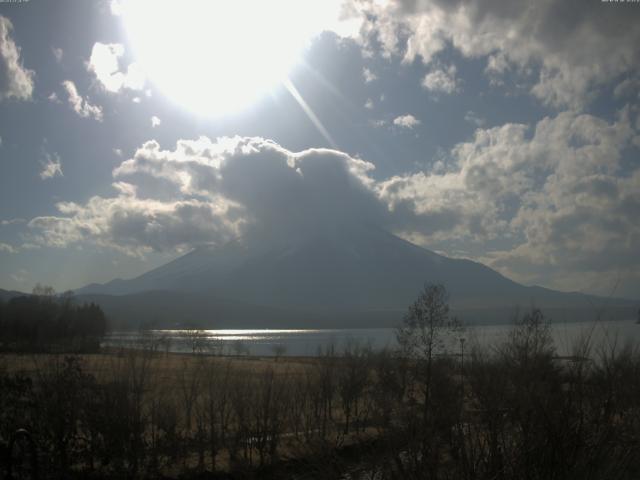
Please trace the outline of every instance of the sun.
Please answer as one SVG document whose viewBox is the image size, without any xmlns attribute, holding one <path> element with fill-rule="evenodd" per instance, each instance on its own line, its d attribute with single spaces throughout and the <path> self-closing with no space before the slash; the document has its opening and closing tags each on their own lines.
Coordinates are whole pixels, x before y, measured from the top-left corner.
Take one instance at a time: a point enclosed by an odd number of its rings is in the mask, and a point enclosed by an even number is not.
<svg viewBox="0 0 640 480">
<path fill-rule="evenodd" d="M 284 81 L 292 68 L 300 59 L 305 48 L 313 36 L 337 21 L 339 14 L 338 2 L 331 0 L 186 0 L 175 1 L 154 0 L 125 0 L 121 8 L 131 47 L 138 63 L 155 86 L 170 99 L 197 113 L 208 115 L 221 115 L 243 109 Z"/>
</svg>

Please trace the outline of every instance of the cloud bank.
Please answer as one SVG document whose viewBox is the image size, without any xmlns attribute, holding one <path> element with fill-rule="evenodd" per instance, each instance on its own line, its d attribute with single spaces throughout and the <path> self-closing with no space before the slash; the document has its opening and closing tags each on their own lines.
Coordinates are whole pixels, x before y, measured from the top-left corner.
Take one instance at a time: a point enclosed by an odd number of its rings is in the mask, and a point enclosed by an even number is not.
<svg viewBox="0 0 640 480">
<path fill-rule="evenodd" d="M 352 221 L 356 215 L 380 216 L 381 211 L 366 173 L 373 165 L 333 150 L 313 149 L 298 153 L 291 152 L 270 141 L 258 138 L 225 138 L 215 141 L 202 137 L 196 140 L 179 140 L 174 151 L 163 150 L 156 141 L 148 141 L 114 171 L 116 196 L 109 198 L 93 197 L 84 205 L 62 201 L 56 206 L 62 215 L 34 218 L 29 224 L 39 242 L 61 247 L 77 242 L 89 241 L 133 254 L 139 254 L 152 250 L 162 251 L 187 249 L 202 243 L 221 243 L 255 228 L 274 231 L 284 234 Z"/>
<path fill-rule="evenodd" d="M 528 84 L 530 93 L 546 105 L 561 108 L 582 108 L 592 100 L 611 82 L 636 82 L 640 74 L 640 30 L 637 26 L 640 19 L 640 9 L 632 2 L 594 2 L 542 0 L 538 1 L 517 0 L 506 3 L 489 0 L 470 2 L 459 0 L 389 0 L 383 1 L 351 0 L 350 11 L 361 15 L 360 40 L 368 56 L 379 52 L 386 57 L 401 57 L 406 64 L 417 60 L 429 66 L 450 46 L 467 58 L 486 59 L 486 73 L 493 84 L 501 84 L 504 75 L 516 75 L 521 83 Z M 428 74 L 424 83 L 446 91 L 451 88 L 450 72 L 437 70 Z"/>
<path fill-rule="evenodd" d="M 395 213 L 396 228 L 407 236 L 426 244 L 463 239 L 484 243 L 494 240 L 509 242 L 510 248 L 487 252 L 481 260 L 511 277 L 527 282 L 549 284 L 549 277 L 553 286 L 569 288 L 599 281 L 613 285 L 618 277 L 632 277 L 639 282 L 640 260 L 635 252 L 640 251 L 640 226 L 636 219 L 640 213 L 640 170 L 637 165 L 631 167 L 623 160 L 638 140 L 638 132 L 628 109 L 624 109 L 613 124 L 591 115 L 566 112 L 540 120 L 533 129 L 521 124 L 510 124 L 488 129 L 478 129 L 471 141 L 459 144 L 450 152 L 448 168 L 443 172 L 423 172 L 395 177 L 380 183 L 380 196 Z"/>
</svg>

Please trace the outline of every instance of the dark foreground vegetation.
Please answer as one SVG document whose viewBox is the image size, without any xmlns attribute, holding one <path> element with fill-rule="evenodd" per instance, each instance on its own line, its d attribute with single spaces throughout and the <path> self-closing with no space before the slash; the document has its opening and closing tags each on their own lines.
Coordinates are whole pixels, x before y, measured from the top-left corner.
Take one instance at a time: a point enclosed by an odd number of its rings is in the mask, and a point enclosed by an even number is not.
<svg viewBox="0 0 640 480">
<path fill-rule="evenodd" d="M 161 353 L 150 340 L 149 349 L 116 351 L 97 355 L 0 356 L 0 441 L 6 441 L 17 428 L 28 428 L 36 442 L 40 478 L 307 478 L 330 479 L 640 479 L 640 352 L 613 339 L 605 344 L 593 346 L 588 336 L 576 343 L 574 357 L 557 358 L 545 317 L 535 308 L 517 319 L 508 340 L 484 350 L 460 339 L 460 331 L 449 315 L 444 288 L 428 287 L 410 310 L 398 335 L 401 350 L 376 352 L 354 344 L 337 353 L 331 349 L 312 359 L 281 358 L 261 359 Z"/>
<path fill-rule="evenodd" d="M 90 352 L 99 350 L 100 342 L 106 331 L 107 323 L 106 318 L 100 307 L 92 303 L 77 304 L 71 292 L 58 296 L 52 288 L 38 285 L 34 289 L 32 295 L 13 297 L 6 303 L 0 300 L 0 352 Z"/>
</svg>

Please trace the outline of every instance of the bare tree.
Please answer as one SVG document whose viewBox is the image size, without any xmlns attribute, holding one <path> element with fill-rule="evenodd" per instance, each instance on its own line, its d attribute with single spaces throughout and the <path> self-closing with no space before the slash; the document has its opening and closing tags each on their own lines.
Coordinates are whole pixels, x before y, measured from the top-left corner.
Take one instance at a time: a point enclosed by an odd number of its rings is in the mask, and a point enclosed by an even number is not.
<svg viewBox="0 0 640 480">
<path fill-rule="evenodd" d="M 422 382 L 425 390 L 424 395 L 425 415 L 428 408 L 433 364 L 435 354 L 445 352 L 447 341 L 453 338 L 451 334 L 461 328 L 455 318 L 450 317 L 450 311 L 448 303 L 448 295 L 443 285 L 425 285 L 424 289 L 413 304 L 409 308 L 401 326 L 397 330 L 397 339 L 404 355 L 417 361 L 417 365 L 424 368 Z"/>
<path fill-rule="evenodd" d="M 157 341 L 158 345 L 165 351 L 165 355 L 168 356 L 169 353 L 171 348 L 172 340 L 171 336 L 167 333 L 162 333 L 164 334 L 161 334 Z"/>
<path fill-rule="evenodd" d="M 411 357 L 429 360 L 433 358 L 435 353 L 444 349 L 447 335 L 458 330 L 460 326 L 456 319 L 450 316 L 449 299 L 448 293 L 443 285 L 433 285 L 427 284 L 414 303 L 410 306 L 401 326 L 397 330 L 397 339 L 404 353 Z"/>
<path fill-rule="evenodd" d="M 204 330 L 196 329 L 185 330 L 185 335 L 188 346 L 192 349 L 192 354 L 200 354 L 204 352 L 207 346 L 208 338 L 207 334 Z"/>
<path fill-rule="evenodd" d="M 272 346 L 272 351 L 275 357 L 275 361 L 277 362 L 281 356 L 282 357 L 286 352 L 288 348 L 283 344 L 276 344 Z"/>
<path fill-rule="evenodd" d="M 356 420 L 356 433 L 362 410 L 361 405 L 365 390 L 369 381 L 369 373 L 370 367 L 369 362 L 370 352 L 370 348 L 364 348 L 354 342 L 349 342 L 345 347 L 338 378 L 338 387 L 344 419 L 344 433 L 348 435 L 350 428 L 352 419 Z"/>
<path fill-rule="evenodd" d="M 442 400 L 442 394 L 436 399 L 434 395 L 436 384 L 441 386 L 448 384 L 445 373 L 439 371 L 434 375 L 435 358 L 437 354 L 446 353 L 447 343 L 453 340 L 453 334 L 460 328 L 458 322 L 450 316 L 447 291 L 443 285 L 431 285 L 427 284 L 414 303 L 410 306 L 401 326 L 397 329 L 397 339 L 402 351 L 402 355 L 411 360 L 413 380 L 410 384 L 418 389 L 417 395 L 410 394 L 415 403 L 421 402 L 422 412 L 406 412 L 410 415 L 405 420 L 407 438 L 412 446 L 404 457 L 408 462 L 412 471 L 424 471 L 437 478 L 437 472 L 441 461 L 437 433 L 443 423 L 436 413 L 437 407 L 436 402 Z M 414 417 L 416 420 L 407 420 Z"/>
<path fill-rule="evenodd" d="M 32 294 L 35 296 L 52 299 L 56 295 L 56 291 L 50 286 L 42 285 L 39 283 L 37 283 L 32 290 Z"/>
<path fill-rule="evenodd" d="M 191 434 L 193 426 L 193 414 L 197 399 L 200 393 L 203 369 L 204 367 L 202 358 L 191 358 L 187 356 L 182 359 L 181 365 L 177 377 L 182 409 L 184 413 L 184 421 L 185 435 L 187 437 Z"/>
<path fill-rule="evenodd" d="M 232 413 L 231 396 L 231 382 L 236 372 L 231 368 L 231 364 L 228 360 L 221 364 L 216 361 L 211 361 L 207 366 L 203 374 L 204 388 L 198 404 L 198 414 L 202 419 L 207 437 L 207 441 L 211 464 L 211 469 L 214 473 L 217 467 L 216 458 L 220 450 L 224 447 L 230 426 Z"/>
</svg>

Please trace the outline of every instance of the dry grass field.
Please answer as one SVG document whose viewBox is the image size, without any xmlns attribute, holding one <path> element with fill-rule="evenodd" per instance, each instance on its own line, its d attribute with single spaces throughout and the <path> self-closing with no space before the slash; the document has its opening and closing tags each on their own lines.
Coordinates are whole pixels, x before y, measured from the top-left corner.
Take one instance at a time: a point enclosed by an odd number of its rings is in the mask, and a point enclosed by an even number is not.
<svg viewBox="0 0 640 480">
<path fill-rule="evenodd" d="M 343 448 L 375 436 L 377 432 L 363 424 L 358 428 L 344 429 L 345 418 L 337 392 L 339 386 L 333 373 L 344 360 L 339 357 L 330 357 L 330 365 L 315 357 L 264 357 L 169 353 L 128 349 L 110 349 L 96 354 L 25 354 L 5 353 L 0 355 L 0 375 L 29 377 L 38 388 L 67 382 L 68 359 L 72 358 L 83 374 L 91 376 L 97 384 L 102 385 L 107 396 L 122 393 L 126 398 L 119 405 L 124 411 L 102 411 L 103 416 L 117 415 L 127 418 L 130 424 L 145 423 L 133 435 L 139 437 L 139 445 L 133 447 L 153 450 L 153 469 L 165 476 L 176 477 L 185 472 L 196 472 L 208 468 L 220 472 L 274 465 L 275 459 L 290 461 L 307 458 L 317 443 Z M 107 467 L 96 461 L 91 461 L 99 471 Z M 74 468 L 87 470 L 81 462 Z M 74 384 L 73 388 L 87 388 Z M 70 392 L 56 392 L 62 395 Z"/>
<path fill-rule="evenodd" d="M 73 354 L 81 360 L 86 372 L 92 374 L 98 379 L 109 379 L 114 371 L 121 371 L 123 364 L 133 356 L 143 359 L 149 363 L 145 367 L 151 377 L 165 381 L 173 382 L 186 370 L 201 368 L 228 366 L 233 369 L 246 374 L 260 374 L 268 370 L 272 370 L 277 374 L 302 374 L 317 361 L 312 357 L 292 357 L 228 356 L 181 353 L 150 353 L 141 351 L 122 349 L 103 349 L 101 353 L 83 354 Z M 9 373 L 23 373 L 30 376 L 46 367 L 56 364 L 70 354 L 59 354 L 37 353 L 32 354 L 0 353 L 0 370 Z"/>
</svg>

